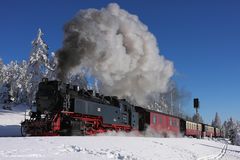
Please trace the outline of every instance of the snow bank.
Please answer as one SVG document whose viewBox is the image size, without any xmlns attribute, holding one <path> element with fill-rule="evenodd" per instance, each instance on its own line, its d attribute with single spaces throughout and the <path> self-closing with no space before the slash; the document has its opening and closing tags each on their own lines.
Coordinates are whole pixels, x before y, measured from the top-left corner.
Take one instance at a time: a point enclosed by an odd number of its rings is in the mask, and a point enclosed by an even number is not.
<svg viewBox="0 0 240 160">
<path fill-rule="evenodd" d="M 0 137 L 4 137 L 9 136 L 9 137 L 16 136 L 21 136 L 20 125 L 21 121 L 25 120 L 24 119 L 25 109 L 26 111 L 27 106 L 23 104 L 12 107 L 12 110 L 6 110 L 2 109 L 3 105 L 4 104 L 0 104 Z"/>
</svg>

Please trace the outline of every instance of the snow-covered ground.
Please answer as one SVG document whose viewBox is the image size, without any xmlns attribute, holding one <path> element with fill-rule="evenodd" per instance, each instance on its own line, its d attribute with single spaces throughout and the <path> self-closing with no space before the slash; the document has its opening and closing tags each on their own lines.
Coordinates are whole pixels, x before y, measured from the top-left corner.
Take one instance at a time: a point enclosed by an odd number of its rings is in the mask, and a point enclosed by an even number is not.
<svg viewBox="0 0 240 160">
<path fill-rule="evenodd" d="M 28 160 L 33 159 L 55 159 L 64 160 L 68 159 L 103 160 L 107 159 L 124 160 L 146 160 L 153 159 L 157 160 L 161 159 L 166 160 L 193 160 L 216 159 L 223 159 L 240 160 L 240 147 L 228 145 L 210 140 L 202 140 L 186 138 L 158 138 L 136 137 L 103 136 L 96 136 L 94 137 L 28 137 L 0 138 L 0 159 L 9 159 L 13 160 L 18 159 Z"/>
<path fill-rule="evenodd" d="M 240 160 L 240 147 L 227 144 L 224 140 L 197 139 L 193 138 L 167 138 L 145 137 L 117 136 L 110 136 L 103 135 L 99 136 L 73 137 L 0 137 L 0 160 L 28 160 L 32 159 L 47 160 L 64 160 L 68 159 L 83 160 L 104 160 L 108 159 L 119 160 L 148 160 L 152 159 L 157 160 L 203 160 L 207 159 Z M 24 106 L 13 107 L 13 111 L 0 110 L 0 136 L 18 136 L 20 132 L 19 122 L 24 118 L 24 111 L 23 113 Z"/>
<path fill-rule="evenodd" d="M 20 127 L 20 122 L 25 119 L 24 118 L 25 111 L 27 107 L 26 105 L 19 105 L 12 107 L 12 110 L 6 110 L 2 109 L 3 105 L 4 104 L 0 104 L 0 137 L 7 136 L 12 136 L 16 137 L 17 136 L 21 136 Z"/>
</svg>

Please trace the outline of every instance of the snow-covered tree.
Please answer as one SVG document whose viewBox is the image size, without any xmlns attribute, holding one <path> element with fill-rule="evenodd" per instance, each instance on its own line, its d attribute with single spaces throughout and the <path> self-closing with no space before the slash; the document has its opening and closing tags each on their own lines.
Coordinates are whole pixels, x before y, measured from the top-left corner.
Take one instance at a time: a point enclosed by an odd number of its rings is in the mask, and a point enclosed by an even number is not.
<svg viewBox="0 0 240 160">
<path fill-rule="evenodd" d="M 4 64 L 1 58 L 0 59 L 0 88 L 3 82 L 3 68 Z"/>
<path fill-rule="evenodd" d="M 8 64 L 4 64 L 0 57 L 0 97 L 2 102 L 10 95 L 15 98 L 15 102 L 19 103 L 29 101 L 27 102 L 31 102 L 34 100 L 38 85 L 42 78 L 46 77 L 52 80 L 56 78 L 56 68 L 57 62 L 54 52 L 49 58 L 48 53 L 48 47 L 46 43 L 42 40 L 43 32 L 39 28 L 37 36 L 32 42 L 32 49 L 30 55 L 29 61 L 28 62 L 24 60 L 22 62 L 12 61 Z"/>
<path fill-rule="evenodd" d="M 238 121 L 236 121 L 235 124 L 235 129 L 234 127 L 232 131 L 233 135 L 231 135 L 232 137 L 232 143 L 235 145 L 239 145 L 240 147 L 240 122 Z"/>
<path fill-rule="evenodd" d="M 229 132 L 232 130 L 234 130 L 235 126 L 236 128 L 235 123 L 232 117 L 230 117 L 230 119 L 225 122 L 227 123 L 224 123 L 224 125 L 225 131 L 227 136 L 230 136 L 231 133 Z"/>
<path fill-rule="evenodd" d="M 47 77 L 49 70 L 51 70 L 51 66 L 49 65 L 48 52 L 48 47 L 46 43 L 44 42 L 42 38 L 43 34 L 40 28 L 38 31 L 38 33 L 36 39 L 32 41 L 32 50 L 30 56 L 29 63 L 27 71 L 28 77 L 28 90 L 27 88 L 29 102 L 31 103 L 35 98 L 35 96 L 39 82 L 41 82 L 41 81 L 43 77 Z"/>
<path fill-rule="evenodd" d="M 6 65 L 4 73 L 4 83 L 9 85 L 6 86 L 9 86 L 9 95 L 13 96 L 14 98 L 16 95 L 16 91 L 17 93 L 16 86 L 16 80 L 17 80 L 19 76 L 19 71 L 18 73 L 19 67 L 19 66 L 17 62 L 18 61 L 11 61 L 10 63 Z"/>
<path fill-rule="evenodd" d="M 240 132 L 238 132 L 235 139 L 235 144 L 239 146 L 240 146 Z"/>
<path fill-rule="evenodd" d="M 6 83 L 5 83 L 1 85 L 0 92 L 0 103 L 5 103 L 7 101 L 9 92 L 10 90 L 10 85 Z"/>
<path fill-rule="evenodd" d="M 4 65 L 2 65 L 2 74 L 1 72 L 2 79 L 0 93 L 1 102 L 6 102 L 8 99 L 8 95 L 12 95 L 12 91 L 13 91 L 12 87 L 15 79 L 16 79 L 17 75 L 15 73 L 14 69 L 16 69 L 16 63 L 13 61 L 11 61 L 10 64 Z"/>
<path fill-rule="evenodd" d="M 1 76 L 3 77 L 1 81 L 0 88 L 0 97 L 6 97 L 1 99 L 7 99 L 5 98 L 9 96 L 7 95 L 11 95 L 15 100 L 14 102 L 19 103 L 25 101 L 21 98 L 23 97 L 22 94 L 24 94 L 26 89 L 26 71 L 27 65 L 26 61 L 19 63 L 16 61 L 11 61 L 9 64 L 5 65 L 3 65 L 2 70 Z M 26 100 L 26 97 L 25 98 Z"/>
<path fill-rule="evenodd" d="M 54 52 L 52 52 L 50 57 L 49 55 L 49 57 L 48 70 L 47 75 L 46 75 L 49 80 L 56 80 L 57 74 L 57 60 L 56 56 Z"/>
<path fill-rule="evenodd" d="M 27 92 L 28 82 L 27 84 L 28 77 L 27 73 L 28 63 L 24 60 L 20 63 L 19 64 L 18 75 L 19 75 L 17 79 L 16 80 L 16 88 L 17 92 L 16 101 L 18 103 L 26 102 L 27 98 Z"/>
<path fill-rule="evenodd" d="M 6 67 L 3 62 L 1 58 L 0 60 L 0 103 L 4 103 L 5 100 L 7 96 L 7 93 L 8 89 L 5 82 L 5 73 Z"/>
<path fill-rule="evenodd" d="M 212 122 L 212 126 L 216 127 L 221 128 L 221 121 L 219 116 L 217 112 L 216 112 L 214 120 Z"/>
<path fill-rule="evenodd" d="M 239 145 L 240 147 L 240 122 L 238 121 L 236 127 L 235 132 L 235 136 L 234 139 L 235 137 L 234 142 L 235 145 Z"/>
<path fill-rule="evenodd" d="M 240 131 L 240 122 L 238 121 L 234 121 L 233 118 L 231 118 L 229 119 L 223 123 L 223 128 L 225 131 L 225 135 L 229 138 L 232 143 L 232 144 L 239 145 L 240 145 L 239 137 Z"/>
</svg>

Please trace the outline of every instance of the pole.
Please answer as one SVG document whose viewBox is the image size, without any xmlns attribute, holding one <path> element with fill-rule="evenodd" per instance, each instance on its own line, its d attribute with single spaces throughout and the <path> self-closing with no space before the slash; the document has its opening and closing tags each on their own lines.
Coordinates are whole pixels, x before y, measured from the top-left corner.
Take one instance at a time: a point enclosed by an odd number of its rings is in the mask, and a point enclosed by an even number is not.
<svg viewBox="0 0 240 160">
<path fill-rule="evenodd" d="M 197 137 L 199 138 L 200 137 L 199 134 L 199 126 L 198 128 L 199 120 L 199 115 L 198 110 L 199 106 L 199 102 L 198 98 L 194 98 L 194 102 L 193 100 L 194 104 L 194 108 L 196 109 L 196 116 L 197 130 Z"/>
<path fill-rule="evenodd" d="M 173 105 L 172 100 L 173 102 L 172 97 L 172 90 L 171 93 L 171 110 L 173 115 Z"/>
<path fill-rule="evenodd" d="M 198 108 L 196 108 L 196 112 L 197 120 L 197 138 L 200 138 L 199 131 L 199 126 L 198 128 L 199 120 Z"/>
</svg>

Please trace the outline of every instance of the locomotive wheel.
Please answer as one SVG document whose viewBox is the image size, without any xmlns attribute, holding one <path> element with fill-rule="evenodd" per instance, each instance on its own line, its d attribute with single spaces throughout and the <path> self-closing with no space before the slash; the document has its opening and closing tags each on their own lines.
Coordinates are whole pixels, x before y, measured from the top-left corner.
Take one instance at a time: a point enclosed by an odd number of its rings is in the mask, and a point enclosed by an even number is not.
<svg viewBox="0 0 240 160">
<path fill-rule="evenodd" d="M 21 125 L 21 134 L 23 137 L 30 136 L 32 135 L 30 133 L 29 135 L 26 131 L 26 129 L 25 125 Z"/>
<path fill-rule="evenodd" d="M 27 136 L 26 129 L 27 128 L 23 125 L 21 125 L 21 134 L 23 137 Z"/>
<path fill-rule="evenodd" d="M 85 134 L 85 129 L 86 131 L 85 124 L 85 123 L 81 121 L 76 120 L 72 120 L 74 121 L 71 121 L 71 136 L 84 136 Z"/>
</svg>

